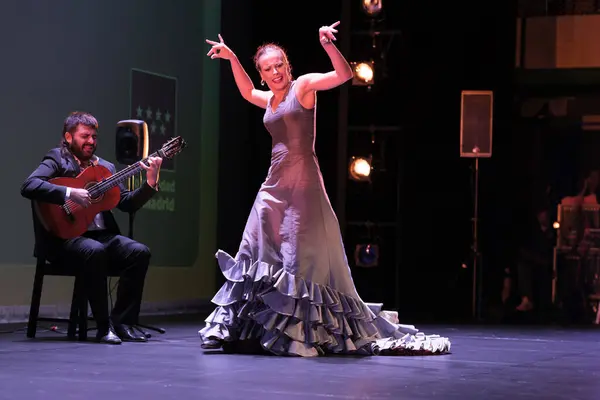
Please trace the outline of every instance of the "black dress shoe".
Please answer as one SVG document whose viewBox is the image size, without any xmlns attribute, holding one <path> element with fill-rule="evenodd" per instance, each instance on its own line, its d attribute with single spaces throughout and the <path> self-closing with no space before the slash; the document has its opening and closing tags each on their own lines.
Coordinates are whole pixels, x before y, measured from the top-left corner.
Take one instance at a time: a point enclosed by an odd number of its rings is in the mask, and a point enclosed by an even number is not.
<svg viewBox="0 0 600 400">
<path fill-rule="evenodd" d="M 101 343 L 112 344 L 121 344 L 122 340 L 116 335 L 112 328 L 108 328 L 110 329 L 106 332 L 107 331 L 98 331 L 97 335 L 96 336 L 96 340 Z"/>
<path fill-rule="evenodd" d="M 147 342 L 148 340 L 146 336 L 138 333 L 130 326 L 122 324 L 115 324 L 114 327 L 115 332 L 119 338 L 123 341 L 134 342 Z"/>
</svg>

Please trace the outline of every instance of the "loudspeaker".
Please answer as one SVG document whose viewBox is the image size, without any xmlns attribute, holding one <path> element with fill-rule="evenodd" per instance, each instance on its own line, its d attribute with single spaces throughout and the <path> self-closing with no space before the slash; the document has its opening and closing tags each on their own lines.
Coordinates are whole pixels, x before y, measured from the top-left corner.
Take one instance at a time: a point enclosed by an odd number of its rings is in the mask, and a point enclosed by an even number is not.
<svg viewBox="0 0 600 400">
<path fill-rule="evenodd" d="M 129 165 L 148 157 L 149 140 L 147 122 L 140 120 L 122 120 L 117 123 L 116 138 L 115 142 L 116 152 L 116 158 L 119 163 Z"/>
<path fill-rule="evenodd" d="M 493 115 L 493 91 L 461 91 L 461 113 L 460 136 L 460 157 L 478 157 L 489 158 L 492 154 L 492 137 Z"/>
</svg>

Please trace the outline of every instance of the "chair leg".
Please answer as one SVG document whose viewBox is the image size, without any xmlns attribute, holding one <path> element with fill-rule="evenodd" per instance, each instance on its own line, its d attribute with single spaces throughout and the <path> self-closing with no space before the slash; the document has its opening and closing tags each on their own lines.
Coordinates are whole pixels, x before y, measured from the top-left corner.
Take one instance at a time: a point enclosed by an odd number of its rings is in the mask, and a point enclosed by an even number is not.
<svg viewBox="0 0 600 400">
<path fill-rule="evenodd" d="M 87 297 L 83 297 L 83 299 L 80 299 L 79 312 L 79 341 L 86 341 L 88 336 L 87 337 L 88 329 L 88 320 L 87 316 L 88 310 L 88 302 Z"/>
<path fill-rule="evenodd" d="M 80 285 L 76 285 L 77 295 L 77 299 L 79 314 L 78 313 L 79 337 L 80 341 L 87 341 L 87 331 L 88 321 L 87 317 L 88 307 L 88 300 L 83 277 L 79 275 L 76 279 L 79 284 Z"/>
<path fill-rule="evenodd" d="M 36 269 L 33 288 L 28 322 L 27 333 L 27 338 L 34 338 L 36 334 L 40 303 L 41 301 L 42 291 L 44 276 L 41 268 L 38 266 Z"/>
<path fill-rule="evenodd" d="M 75 282 L 73 292 L 71 304 L 67 335 L 69 339 L 76 339 L 77 328 L 79 319 L 79 308 L 78 297 L 77 282 Z"/>
</svg>

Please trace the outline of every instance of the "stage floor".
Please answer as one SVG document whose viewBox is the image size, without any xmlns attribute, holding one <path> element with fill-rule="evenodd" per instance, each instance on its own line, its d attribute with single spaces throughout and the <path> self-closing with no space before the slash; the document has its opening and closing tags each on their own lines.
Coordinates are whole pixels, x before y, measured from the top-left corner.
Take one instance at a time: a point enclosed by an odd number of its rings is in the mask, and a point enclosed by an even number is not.
<svg viewBox="0 0 600 400">
<path fill-rule="evenodd" d="M 425 332 L 435 332 L 452 338 L 452 355 L 416 357 L 354 357 L 332 356 L 307 359 L 269 356 L 227 355 L 220 352 L 205 353 L 200 349 L 197 333 L 201 319 L 193 322 L 186 318 L 157 321 L 168 332 L 164 335 L 156 334 L 146 343 L 126 343 L 116 346 L 68 341 L 64 335 L 54 332 L 40 332 L 35 340 L 26 339 L 24 331 L 0 334 L 0 399 L 86 399 L 90 400 L 143 399 L 237 399 L 387 399 L 600 399 L 600 331 L 598 327 L 579 328 L 504 326 L 419 326 Z M 0 326 L 0 332 L 16 328 Z M 40 323 L 40 331 L 48 326 Z"/>
</svg>

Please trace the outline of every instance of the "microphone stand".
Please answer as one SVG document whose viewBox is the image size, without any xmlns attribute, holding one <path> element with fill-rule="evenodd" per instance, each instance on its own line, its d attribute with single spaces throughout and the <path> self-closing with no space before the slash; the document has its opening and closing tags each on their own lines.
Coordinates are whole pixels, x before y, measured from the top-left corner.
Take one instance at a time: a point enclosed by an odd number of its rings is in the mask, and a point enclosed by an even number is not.
<svg viewBox="0 0 600 400">
<path fill-rule="evenodd" d="M 471 250 L 472 260 L 472 316 L 477 320 L 481 320 L 481 300 L 482 288 L 481 259 L 481 255 L 479 251 L 478 234 L 479 180 L 479 147 L 474 147 L 473 152 L 475 153 L 474 182 L 474 188 L 473 215 L 472 219 L 473 227 L 473 233 Z"/>
</svg>

